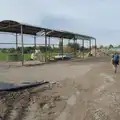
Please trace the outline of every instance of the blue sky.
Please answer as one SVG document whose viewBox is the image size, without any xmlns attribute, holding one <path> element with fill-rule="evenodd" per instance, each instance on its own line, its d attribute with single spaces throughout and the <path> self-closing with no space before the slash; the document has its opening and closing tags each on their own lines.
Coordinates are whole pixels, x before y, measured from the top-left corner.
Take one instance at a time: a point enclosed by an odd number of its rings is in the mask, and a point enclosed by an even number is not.
<svg viewBox="0 0 120 120">
<path fill-rule="evenodd" d="M 120 6 L 120 1 L 118 0 L 0 0 L 0 20 L 13 20 L 25 23 L 27 23 L 44 27 L 59 29 L 75 32 L 92 36 L 96 38 L 97 40 L 97 44 L 102 44 L 107 45 L 111 44 L 118 45 L 120 44 L 120 15 L 119 13 L 120 9 L 119 4 Z M 0 34 L 0 41 L 3 42 L 15 42 L 15 37 L 11 35 L 6 35 Z M 28 36 L 30 37 L 24 36 L 25 42 L 29 42 L 28 41 L 32 43 L 32 37 Z M 45 43 L 40 39 L 42 38 L 38 38 L 36 42 L 43 43 Z M 52 43 L 56 43 L 59 41 L 52 40 Z"/>
</svg>

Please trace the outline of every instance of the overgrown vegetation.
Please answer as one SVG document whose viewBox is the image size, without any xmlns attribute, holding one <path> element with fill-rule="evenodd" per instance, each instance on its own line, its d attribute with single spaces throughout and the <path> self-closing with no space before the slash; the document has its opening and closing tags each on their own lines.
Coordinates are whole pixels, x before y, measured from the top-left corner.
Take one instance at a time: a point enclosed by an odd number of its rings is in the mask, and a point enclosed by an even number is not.
<svg viewBox="0 0 120 120">
<path fill-rule="evenodd" d="M 46 53 L 46 50 L 50 52 L 59 52 L 60 49 L 62 49 L 61 41 L 59 44 L 59 48 L 55 47 L 49 47 L 48 45 L 47 49 L 45 46 L 40 46 L 36 48 L 42 50 L 40 51 L 44 53 L 45 51 Z M 69 43 L 64 47 L 62 48 L 68 48 L 72 50 L 72 51 L 77 50 L 82 50 L 80 51 L 84 50 L 87 50 L 87 48 L 82 47 L 84 46 L 79 47 L 81 46 L 77 43 Z M 17 50 L 14 48 L 0 48 L 0 51 L 3 53 L 17 53 L 15 52 L 20 53 L 21 53 L 22 49 L 21 47 L 18 47 Z M 31 47 L 24 47 L 24 54 L 29 54 L 33 52 L 34 52 L 35 48 L 35 46 Z"/>
<path fill-rule="evenodd" d="M 83 51 L 83 50 L 87 52 L 88 51 L 90 50 L 87 48 L 83 48 L 85 47 L 81 46 L 77 43 L 69 43 L 65 46 L 63 46 L 63 53 L 72 53 L 79 50 L 82 51 Z M 0 48 L 0 60 L 6 60 L 8 55 L 9 54 L 19 53 L 17 54 L 22 53 L 22 48 L 20 47 L 18 47 L 17 50 L 14 48 Z M 62 52 L 62 44 L 60 41 L 59 46 L 60 47 L 50 47 L 48 46 L 47 48 L 44 46 L 40 46 L 36 48 L 39 49 L 40 49 L 43 54 L 46 52 L 46 49 L 48 54 L 49 53 L 51 53 L 52 56 L 56 55 L 58 52 Z M 30 46 L 28 47 L 24 47 L 24 59 L 28 59 L 30 58 L 30 54 L 34 52 L 35 48 L 35 46 L 31 47 Z"/>
</svg>

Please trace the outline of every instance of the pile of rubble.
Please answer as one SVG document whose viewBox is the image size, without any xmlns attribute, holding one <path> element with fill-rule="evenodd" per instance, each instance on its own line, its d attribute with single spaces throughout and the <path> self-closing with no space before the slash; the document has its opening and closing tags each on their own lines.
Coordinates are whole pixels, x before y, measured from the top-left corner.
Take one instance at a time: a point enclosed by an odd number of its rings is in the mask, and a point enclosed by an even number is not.
<svg viewBox="0 0 120 120">
<path fill-rule="evenodd" d="M 37 118 L 40 118 L 42 120 L 52 120 L 57 117 L 64 108 L 66 102 L 65 101 L 58 93 L 59 92 L 54 92 L 57 90 L 54 90 L 61 87 L 59 83 L 53 82 L 48 85 L 39 86 L 34 88 L 30 88 L 28 89 L 22 90 L 15 92 L 0 92 L 0 119 L 3 120 L 37 120 Z"/>
</svg>

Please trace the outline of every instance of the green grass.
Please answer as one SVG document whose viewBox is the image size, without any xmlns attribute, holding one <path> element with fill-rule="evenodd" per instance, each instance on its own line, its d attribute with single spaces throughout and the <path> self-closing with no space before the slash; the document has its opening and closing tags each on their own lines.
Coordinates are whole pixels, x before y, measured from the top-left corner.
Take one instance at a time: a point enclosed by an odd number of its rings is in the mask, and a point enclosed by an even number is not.
<svg viewBox="0 0 120 120">
<path fill-rule="evenodd" d="M 8 60 L 8 57 L 9 53 L 4 53 L 0 52 L 0 61 L 4 61 Z M 31 54 L 24 54 L 24 60 L 26 60 L 30 59 Z M 58 54 L 56 53 L 50 53 L 51 58 L 52 57 Z M 49 52 L 48 51 L 47 56 L 49 56 Z M 45 53 L 43 53 L 43 56 L 45 56 Z"/>
<path fill-rule="evenodd" d="M 24 59 L 26 60 L 30 59 L 31 54 L 24 54 Z"/>
<path fill-rule="evenodd" d="M 6 61 L 8 58 L 9 53 L 8 55 L 8 53 L 4 53 L 0 52 L 0 61 Z M 26 60 L 30 58 L 30 54 L 24 54 L 24 59 Z"/>
<path fill-rule="evenodd" d="M 0 52 L 0 61 L 7 61 L 8 59 L 8 57 L 9 53 L 4 53 Z M 24 54 L 24 60 L 29 60 L 31 55 L 32 54 Z M 52 57 L 58 54 L 54 52 L 52 53 L 47 52 L 47 56 L 48 58 L 50 54 L 50 57 Z M 43 54 L 44 57 L 45 55 L 45 53 L 41 53 Z M 81 57 L 83 55 L 81 52 Z M 86 53 L 83 54 L 86 55 Z"/>
<path fill-rule="evenodd" d="M 8 54 L 6 53 L 1 53 L 0 51 L 0 60 L 7 60 Z"/>
</svg>

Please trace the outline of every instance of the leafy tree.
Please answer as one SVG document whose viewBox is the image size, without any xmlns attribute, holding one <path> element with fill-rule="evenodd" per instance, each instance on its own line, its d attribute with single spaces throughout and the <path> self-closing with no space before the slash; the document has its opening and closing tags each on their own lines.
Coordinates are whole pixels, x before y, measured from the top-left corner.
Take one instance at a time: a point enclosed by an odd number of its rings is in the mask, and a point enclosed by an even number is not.
<svg viewBox="0 0 120 120">
<path fill-rule="evenodd" d="M 7 53 L 9 51 L 5 48 L 4 48 L 2 49 L 1 50 L 2 53 Z"/>
<path fill-rule="evenodd" d="M 80 49 L 80 51 L 83 51 L 85 49 L 84 46 L 81 46 Z"/>
<path fill-rule="evenodd" d="M 110 49 L 114 47 L 111 43 L 108 48 Z"/>
<path fill-rule="evenodd" d="M 68 43 L 67 47 L 68 46 L 69 46 L 74 49 L 79 50 L 80 49 L 80 45 L 77 43 Z"/>
<path fill-rule="evenodd" d="M 10 47 L 9 52 L 12 53 L 16 52 L 15 48 L 11 48 Z"/>
<path fill-rule="evenodd" d="M 101 44 L 99 48 L 101 49 L 104 48 L 103 44 L 102 46 Z"/>
</svg>

